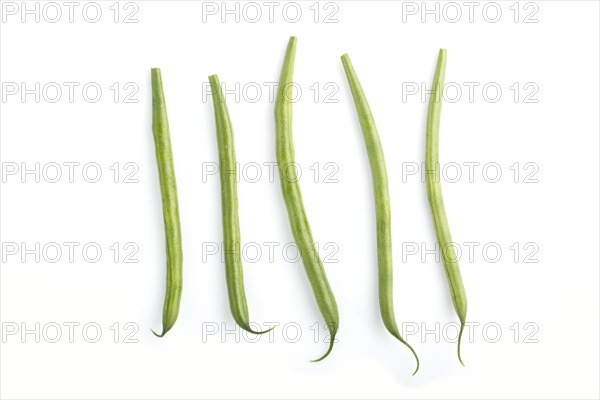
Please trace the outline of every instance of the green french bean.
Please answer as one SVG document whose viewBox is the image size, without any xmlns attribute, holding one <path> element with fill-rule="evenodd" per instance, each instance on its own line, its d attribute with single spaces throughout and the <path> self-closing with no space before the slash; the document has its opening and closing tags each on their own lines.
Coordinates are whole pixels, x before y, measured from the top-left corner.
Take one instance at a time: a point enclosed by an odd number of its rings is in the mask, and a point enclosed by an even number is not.
<svg viewBox="0 0 600 400">
<path fill-rule="evenodd" d="M 426 188 L 433 219 L 436 234 L 442 255 L 444 268 L 449 287 L 453 305 L 461 323 L 458 341 L 458 359 L 464 367 L 460 352 L 462 336 L 465 324 L 467 309 L 467 301 L 466 294 L 463 284 L 456 253 L 452 239 L 446 214 L 438 171 L 439 171 L 439 132 L 443 90 L 446 65 L 446 49 L 440 49 L 436 68 L 433 80 L 432 91 L 428 109 L 426 131 Z"/>
<path fill-rule="evenodd" d="M 370 165 L 375 203 L 377 242 L 379 293 L 379 300 L 381 316 L 385 326 L 391 334 L 410 349 L 416 360 L 416 368 L 413 375 L 417 373 L 419 366 L 419 358 L 414 350 L 401 335 L 395 319 L 393 296 L 393 273 L 391 227 L 391 212 L 389 196 L 388 179 L 384 154 L 375 122 L 365 94 L 348 55 L 344 54 L 341 59 L 353 98 L 362 132 Z"/>
<path fill-rule="evenodd" d="M 178 207 L 177 188 L 169 130 L 166 106 L 160 69 L 154 67 L 151 71 L 152 91 L 152 126 L 160 184 L 165 232 L 167 261 L 166 289 L 162 321 L 163 329 L 160 335 L 152 330 L 157 337 L 163 337 L 174 325 L 178 317 L 182 288 L 182 264 L 183 260 L 181 232 Z"/>
<path fill-rule="evenodd" d="M 292 134 L 292 92 L 293 76 L 296 48 L 296 37 L 291 37 L 288 44 L 280 76 L 278 91 L 275 106 L 276 152 L 282 192 L 288 215 L 292 233 L 298 247 L 302 261 L 319 309 L 327 325 L 330 335 L 329 348 L 323 356 L 313 361 L 317 362 L 322 360 L 328 356 L 332 350 L 339 325 L 339 319 L 336 301 L 328 281 L 323 264 L 317 252 L 304 206 L 294 161 L 294 148 Z"/>
<path fill-rule="evenodd" d="M 209 79 L 212 92 L 220 167 L 222 216 L 226 278 L 230 308 L 235 321 L 242 329 L 255 334 L 261 334 L 270 331 L 255 331 L 250 328 L 248 308 L 245 294 L 240 244 L 241 242 L 238 212 L 237 174 L 234 135 L 227 105 L 223 95 L 218 75 L 211 75 Z"/>
</svg>

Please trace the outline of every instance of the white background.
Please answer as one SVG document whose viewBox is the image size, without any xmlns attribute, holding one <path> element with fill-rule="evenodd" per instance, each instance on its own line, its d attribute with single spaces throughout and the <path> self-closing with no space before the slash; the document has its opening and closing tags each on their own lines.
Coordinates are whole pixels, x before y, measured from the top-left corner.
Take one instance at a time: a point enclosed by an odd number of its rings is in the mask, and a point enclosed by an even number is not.
<svg viewBox="0 0 600 400">
<path fill-rule="evenodd" d="M 496 24 L 485 20 L 480 3 L 469 23 L 467 7 L 459 1 L 462 19 L 452 24 L 453 10 L 438 2 L 442 19 L 421 21 L 420 12 L 410 16 L 401 2 L 337 2 L 336 23 L 324 23 L 324 3 L 316 23 L 313 2 L 299 2 L 303 15 L 296 24 L 282 18 L 280 2 L 271 24 L 262 1 L 263 19 L 255 23 L 203 14 L 202 2 L 137 1 L 137 23 L 124 23 L 124 2 L 116 24 L 111 2 L 99 2 L 103 15 L 98 23 L 84 21 L 79 4 L 71 24 L 62 3 L 63 18 L 57 23 L 2 14 L 0 76 L 5 97 L 6 82 L 21 84 L 78 82 L 73 103 L 65 92 L 57 103 L 18 94 L 3 98 L 0 112 L 2 172 L 14 166 L 71 162 L 100 164 L 103 175 L 98 183 L 87 183 L 78 168 L 72 184 L 65 175 L 57 184 L 19 173 L 2 177 L 2 227 L 0 387 L 1 398 L 150 398 L 599 398 L 598 156 L 599 6 L 595 1 L 537 1 L 533 6 L 520 3 L 517 24 L 512 1 L 498 3 L 503 15 Z M 300 262 L 285 261 L 281 247 L 292 240 L 276 174 L 270 183 L 267 167 L 257 184 L 242 177 L 238 190 L 242 241 L 259 244 L 263 254 L 257 263 L 245 262 L 245 283 L 252 322 L 279 322 L 272 339 L 263 336 L 256 344 L 231 334 L 221 340 L 222 327 L 234 331 L 220 257 L 203 255 L 203 245 L 221 242 L 220 189 L 217 174 L 203 178 L 202 170 L 217 161 L 212 102 L 202 94 L 207 75 L 217 73 L 228 89 L 254 82 L 264 89 L 257 102 L 227 96 L 240 164 L 275 162 L 273 110 L 265 83 L 277 81 L 289 35 L 298 36 L 295 79 L 304 92 L 294 107 L 294 136 L 297 159 L 304 173 L 300 185 L 316 242 L 336 244 L 338 251 L 325 266 L 341 312 L 339 340 L 329 358 L 317 364 L 307 362 L 325 352 L 326 343 L 315 343 L 313 325 L 322 321 Z M 448 49 L 447 81 L 463 87 L 461 99 L 443 104 L 441 135 L 441 162 L 462 164 L 462 180 L 442 183 L 453 239 L 460 244 L 477 241 L 474 259 L 460 262 L 469 304 L 468 321 L 478 325 L 463 346 L 464 368 L 458 363 L 454 341 L 456 319 L 441 264 L 423 250 L 434 247 L 435 239 L 424 185 L 416 175 L 403 178 L 403 169 L 424 161 L 426 104 L 419 93 L 403 99 L 407 83 L 430 86 L 439 47 Z M 421 372 L 411 378 L 414 361 L 409 351 L 384 330 L 378 311 L 374 214 L 370 174 L 364 144 L 339 57 L 348 51 L 371 104 L 387 159 L 392 206 L 396 311 L 397 321 L 420 331 L 407 337 L 421 357 Z M 179 319 L 166 338 L 156 339 L 149 330 L 161 327 L 165 266 L 164 233 L 151 127 L 150 67 L 162 68 L 177 176 L 184 251 L 184 288 Z M 72 264 L 65 253 L 59 262 L 6 253 L 7 242 L 34 248 L 36 242 L 42 246 L 55 242 L 99 243 L 104 253 L 96 264 L 83 260 L 79 246 Z M 114 262 L 111 244 L 137 243 L 139 263 Z M 138 183 L 114 183 L 111 164 L 136 163 Z M 136 103 L 114 102 L 110 85 L 137 84 Z M 81 87 L 90 81 L 101 85 L 104 94 L 96 104 L 81 98 Z M 87 343 L 80 330 L 88 322 L 103 328 L 99 342 Z M 482 165 L 497 162 L 503 175 L 495 184 L 482 174 Z M 503 88 L 497 103 L 483 97 L 481 87 L 490 82 Z M 486 242 L 503 249 L 498 262 L 482 257 Z M 324 183 L 327 162 L 337 165 L 336 183 Z M 336 104 L 325 102 L 323 84 L 334 83 Z M 138 343 L 125 343 L 127 321 L 140 328 L 133 337 Z M 470 183 L 463 163 L 480 163 Z M 403 257 L 403 247 L 416 242 L 420 253 Z M 471 103 L 465 82 L 480 83 Z M 34 329 L 40 323 L 40 343 L 32 333 L 21 337 L 22 329 Z M 70 344 L 66 323 L 80 323 Z M 264 242 L 278 242 L 272 262 Z M 316 103 L 309 87 L 317 83 L 322 91 Z M 539 88 L 532 104 L 524 101 L 533 86 Z M 54 344 L 54 324 L 62 326 L 62 337 Z M 533 183 L 524 183 L 525 175 L 537 168 Z M 536 263 L 524 261 L 537 245 Z M 537 9 L 534 23 L 524 23 L 525 16 Z M 320 163 L 318 182 L 309 166 Z M 294 344 L 295 326 L 301 330 L 302 337 Z M 511 85 L 520 84 L 516 103 Z M 519 163 L 520 174 L 515 184 L 514 164 Z M 216 326 L 220 332 L 209 337 L 205 333 Z"/>
</svg>

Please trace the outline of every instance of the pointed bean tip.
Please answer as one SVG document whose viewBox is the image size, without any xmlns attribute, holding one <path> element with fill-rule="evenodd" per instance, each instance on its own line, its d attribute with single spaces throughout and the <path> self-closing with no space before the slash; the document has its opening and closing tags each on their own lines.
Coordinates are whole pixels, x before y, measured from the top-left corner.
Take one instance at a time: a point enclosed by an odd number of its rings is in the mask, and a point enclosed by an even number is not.
<svg viewBox="0 0 600 400">
<path fill-rule="evenodd" d="M 332 351 L 335 340 L 336 333 L 332 333 L 330 339 L 329 347 L 327 351 L 324 355 L 319 358 L 314 360 L 310 360 L 310 362 L 319 362 L 327 358 Z"/>
<path fill-rule="evenodd" d="M 461 349 L 462 335 L 464 330 L 465 322 L 464 317 L 462 317 L 460 318 L 461 322 L 461 325 L 459 333 L 457 350 L 457 354 L 459 359 L 459 361 L 464 368 L 465 365 L 462 359 L 461 353 Z"/>
<path fill-rule="evenodd" d="M 327 357 L 328 353 L 325 354 L 325 355 L 317 359 L 311 360 L 310 361 L 311 363 L 315 363 L 319 362 L 323 360 Z"/>
<path fill-rule="evenodd" d="M 415 376 L 419 370 L 420 366 L 420 362 L 418 357 L 412 348 L 411 349 L 411 350 L 415 356 L 416 360 L 416 367 L 413 373 L 412 372 L 412 376 Z"/>
<path fill-rule="evenodd" d="M 460 346 L 458 349 L 458 357 L 459 361 L 464 368 L 465 366 L 465 365 L 462 359 L 460 351 Z"/>
<path fill-rule="evenodd" d="M 292 51 L 295 53 L 297 45 L 297 39 L 295 36 L 291 36 L 288 42 L 288 43 L 287 47 L 288 51 Z"/>
<path fill-rule="evenodd" d="M 251 329 L 249 325 L 240 325 L 242 328 L 243 329 L 250 333 L 257 335 L 260 335 L 265 334 L 273 330 L 276 327 L 273 327 L 267 330 L 261 331 L 256 331 L 252 329 Z"/>
<path fill-rule="evenodd" d="M 163 334 L 157 334 L 152 328 L 151 331 L 156 337 L 160 338 L 164 337 L 164 336 L 166 332 L 161 333 Z"/>
</svg>

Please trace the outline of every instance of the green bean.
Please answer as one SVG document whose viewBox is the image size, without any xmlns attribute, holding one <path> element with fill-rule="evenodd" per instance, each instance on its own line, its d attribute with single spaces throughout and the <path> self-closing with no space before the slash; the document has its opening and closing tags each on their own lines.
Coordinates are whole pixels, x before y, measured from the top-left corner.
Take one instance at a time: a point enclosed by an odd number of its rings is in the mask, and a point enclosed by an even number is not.
<svg viewBox="0 0 600 400">
<path fill-rule="evenodd" d="M 244 287 L 240 245 L 241 240 L 240 235 L 238 212 L 237 177 L 234 134 L 227 106 L 222 91 L 218 75 L 213 75 L 209 77 L 213 100 L 220 167 L 222 218 L 226 274 L 226 278 L 230 307 L 234 319 L 241 328 L 251 333 L 260 334 L 270 331 L 258 332 L 251 329 L 249 322 L 249 316 Z"/>
<path fill-rule="evenodd" d="M 161 72 L 159 68 L 152 68 L 151 72 L 152 88 L 152 127 L 156 153 L 162 201 L 166 243 L 167 263 L 166 291 L 163 312 L 163 331 L 160 335 L 152 331 L 157 337 L 163 337 L 173 326 L 177 319 L 179 311 L 182 287 L 182 244 L 178 205 L 176 180 L 170 138 L 166 106 L 163 90 Z"/>
<path fill-rule="evenodd" d="M 442 254 L 444 268 L 449 287 L 453 305 L 461 323 L 458 341 L 458 359 L 464 367 L 460 352 L 461 341 L 466 319 L 467 307 L 466 295 L 462 280 L 456 253 L 451 236 L 446 214 L 439 177 L 435 171 L 439 171 L 439 130 L 446 62 L 446 49 L 440 49 L 436 69 L 434 74 L 432 91 L 428 109 L 426 131 L 426 184 L 428 199 L 430 205 L 436 234 Z"/>
<path fill-rule="evenodd" d="M 275 107 L 276 147 L 276 152 L 282 192 L 287 211 L 292 233 L 298 247 L 302 261 L 320 311 L 327 325 L 330 336 L 329 348 L 323 356 L 313 361 L 317 362 L 322 360 L 328 356 L 332 350 L 339 325 L 339 319 L 336 301 L 326 276 L 323 264 L 316 250 L 307 216 L 305 211 L 294 160 L 294 150 L 292 134 L 292 96 L 293 74 L 296 49 L 296 37 L 291 37 L 288 44 L 281 72 Z"/>
<path fill-rule="evenodd" d="M 396 324 L 393 299 L 393 273 L 391 227 L 391 214 L 387 173 L 384 155 L 376 125 L 369 105 L 359 80 L 348 55 L 344 54 L 341 59 L 353 98 L 364 139 L 371 170 L 375 203 L 377 242 L 379 289 L 379 300 L 381 316 L 385 326 L 391 334 L 410 349 L 416 360 L 416 368 L 413 375 L 417 373 L 419 366 L 419 360 L 415 351 L 402 337 Z"/>
</svg>

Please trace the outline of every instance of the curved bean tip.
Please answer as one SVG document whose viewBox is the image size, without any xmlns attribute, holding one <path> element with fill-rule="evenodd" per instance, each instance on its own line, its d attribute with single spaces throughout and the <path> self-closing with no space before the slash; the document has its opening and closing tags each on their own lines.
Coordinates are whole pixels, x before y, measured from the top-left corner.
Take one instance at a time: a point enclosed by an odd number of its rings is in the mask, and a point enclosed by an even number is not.
<svg viewBox="0 0 600 400">
<path fill-rule="evenodd" d="M 397 329 L 397 328 L 389 330 L 388 330 L 390 333 L 410 350 L 414 357 L 416 362 L 416 368 L 412 375 L 414 376 L 418 371 L 420 367 L 420 361 L 416 352 L 412 346 L 401 336 Z"/>
<path fill-rule="evenodd" d="M 273 327 L 267 330 L 263 331 L 255 331 L 252 329 L 251 329 L 249 325 L 245 326 L 241 326 L 242 328 L 243 329 L 250 333 L 257 335 L 260 335 L 265 334 L 275 329 L 275 327 Z"/>
<path fill-rule="evenodd" d="M 419 370 L 420 366 L 420 362 L 418 356 L 417 356 L 415 351 L 409 345 L 409 347 L 413 353 L 415 357 L 416 361 L 416 368 L 412 374 L 412 376 L 415 376 Z"/>
<path fill-rule="evenodd" d="M 461 344 L 462 336 L 465 324 L 464 321 L 461 321 L 461 325 L 459 333 L 458 342 L 458 355 L 459 361 L 464 368 L 465 365 L 461 356 Z"/>
<path fill-rule="evenodd" d="M 164 337 L 164 336 L 168 331 L 168 330 L 163 332 L 162 334 L 158 334 L 152 329 L 150 329 L 153 334 L 157 337 L 160 338 Z"/>
<path fill-rule="evenodd" d="M 327 351 L 324 355 L 319 358 L 314 360 L 310 360 L 310 362 L 319 362 L 325 359 L 331 352 L 332 351 L 335 340 L 335 334 L 334 332 L 331 336 L 328 350 Z"/>
<path fill-rule="evenodd" d="M 458 355 L 459 361 L 464 368 L 465 366 L 465 365 L 462 359 L 460 351 L 460 346 L 459 344 L 458 351 Z"/>
<path fill-rule="evenodd" d="M 419 369 L 419 363 L 417 360 L 417 365 L 415 370 L 412 374 L 412 376 L 415 376 L 417 373 Z"/>
<path fill-rule="evenodd" d="M 420 361 L 415 351 L 412 346 L 398 335 L 397 338 L 411 351 L 415 358 L 416 362 L 416 368 L 412 375 L 413 376 L 417 373 L 420 367 Z"/>
</svg>

